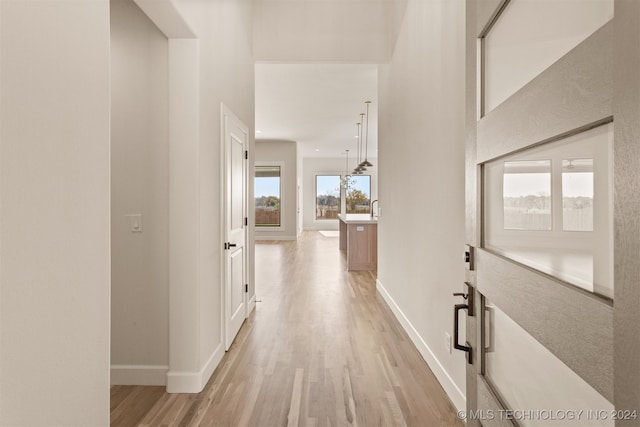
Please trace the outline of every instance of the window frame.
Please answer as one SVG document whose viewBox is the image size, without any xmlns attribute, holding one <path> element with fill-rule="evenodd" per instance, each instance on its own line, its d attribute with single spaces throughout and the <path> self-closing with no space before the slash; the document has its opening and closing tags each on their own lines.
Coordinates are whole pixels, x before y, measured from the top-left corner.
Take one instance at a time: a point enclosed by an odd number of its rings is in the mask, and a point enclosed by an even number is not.
<svg viewBox="0 0 640 427">
<path fill-rule="evenodd" d="M 345 214 L 371 214 L 372 188 L 372 175 L 368 174 L 359 175 L 351 176 L 351 178 L 368 177 L 368 184 L 369 188 L 368 197 L 369 203 L 366 211 L 362 212 L 349 212 L 348 207 L 347 200 L 349 191 L 348 187 L 344 187 L 344 198 Z"/>
<path fill-rule="evenodd" d="M 325 173 L 321 172 L 315 172 L 314 175 L 314 222 L 338 221 L 338 218 L 326 218 L 318 217 L 318 177 L 322 176 L 327 177 L 338 177 L 339 179 L 338 186 L 339 190 L 338 203 L 338 209 L 337 211 L 340 215 L 343 211 L 343 193 L 344 193 L 342 185 L 344 175 L 342 173 L 328 172 Z"/>
<path fill-rule="evenodd" d="M 285 173 L 284 163 L 279 161 L 256 161 L 254 165 L 253 172 L 254 198 L 253 214 L 254 216 L 254 226 L 257 231 L 261 232 L 278 231 L 282 231 L 285 229 L 284 218 L 284 208 L 286 205 L 283 189 L 283 184 Z M 255 217 L 256 213 L 256 209 L 255 198 L 256 200 L 255 189 L 256 169 L 259 167 L 277 167 L 280 169 L 279 182 L 280 204 L 280 224 L 276 226 L 264 225 L 258 224 Z"/>
</svg>

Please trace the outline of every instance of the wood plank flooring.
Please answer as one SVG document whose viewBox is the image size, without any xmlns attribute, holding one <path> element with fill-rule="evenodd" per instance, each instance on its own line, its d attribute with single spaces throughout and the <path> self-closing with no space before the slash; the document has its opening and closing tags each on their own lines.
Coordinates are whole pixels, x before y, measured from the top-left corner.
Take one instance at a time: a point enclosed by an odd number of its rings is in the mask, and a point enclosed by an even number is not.
<svg viewBox="0 0 640 427">
<path fill-rule="evenodd" d="M 111 426 L 335 426 L 464 426 L 463 422 L 457 419 L 454 407 L 410 340 L 375 289 L 375 274 L 371 272 L 346 272 L 344 256 L 338 249 L 338 237 L 325 237 L 316 232 L 305 232 L 299 241 L 256 242 L 256 272 L 257 308 L 243 326 L 237 338 L 203 391 L 198 394 L 166 394 L 163 387 L 141 387 L 113 386 L 111 390 Z"/>
</svg>

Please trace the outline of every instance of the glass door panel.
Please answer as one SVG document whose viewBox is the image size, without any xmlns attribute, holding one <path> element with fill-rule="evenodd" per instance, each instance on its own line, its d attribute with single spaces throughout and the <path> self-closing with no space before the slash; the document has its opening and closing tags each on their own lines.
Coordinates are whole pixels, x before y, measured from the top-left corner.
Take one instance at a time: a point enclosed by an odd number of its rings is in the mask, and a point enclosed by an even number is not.
<svg viewBox="0 0 640 427">
<path fill-rule="evenodd" d="M 559 0 L 553 1 L 527 0 L 511 0 L 498 20 L 486 36 L 484 44 L 485 68 L 485 111 L 488 113 L 524 86 L 552 64 L 613 18 L 613 0 Z"/>
<path fill-rule="evenodd" d="M 484 247 L 496 253 L 604 297 L 613 298 L 612 262 L 612 206 L 610 155 L 613 133 L 613 124 L 607 124 L 559 141 L 542 145 L 489 162 L 484 165 Z"/>
</svg>

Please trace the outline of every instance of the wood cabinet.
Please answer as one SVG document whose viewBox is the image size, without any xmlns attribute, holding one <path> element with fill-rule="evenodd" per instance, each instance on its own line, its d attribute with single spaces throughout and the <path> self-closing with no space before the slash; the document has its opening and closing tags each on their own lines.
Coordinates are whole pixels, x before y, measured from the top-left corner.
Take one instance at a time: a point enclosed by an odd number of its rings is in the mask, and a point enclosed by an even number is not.
<svg viewBox="0 0 640 427">
<path fill-rule="evenodd" d="M 369 270 L 377 271 L 377 220 L 366 214 L 349 214 L 338 216 L 340 221 L 340 250 L 345 251 L 346 255 L 348 271 Z"/>
</svg>

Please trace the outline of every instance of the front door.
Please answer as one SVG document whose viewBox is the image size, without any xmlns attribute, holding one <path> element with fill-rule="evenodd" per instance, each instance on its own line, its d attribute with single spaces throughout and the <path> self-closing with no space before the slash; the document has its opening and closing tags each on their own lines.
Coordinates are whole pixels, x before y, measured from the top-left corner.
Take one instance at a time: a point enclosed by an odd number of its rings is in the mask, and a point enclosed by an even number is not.
<svg viewBox="0 0 640 427">
<path fill-rule="evenodd" d="M 614 426 L 613 281 L 613 72 L 613 1 L 585 2 L 567 1 L 543 2 L 530 0 L 467 1 L 467 8 L 467 235 L 467 282 L 457 312 L 467 312 L 466 337 L 456 346 L 471 353 L 467 367 L 467 412 L 462 414 L 469 426 L 543 426 L 547 425 Z"/>
<path fill-rule="evenodd" d="M 222 120 L 224 155 L 224 240 L 223 244 L 224 254 L 225 349 L 228 350 L 242 325 L 246 316 L 247 256 L 246 238 L 247 230 L 247 161 L 248 129 L 230 110 L 222 105 Z"/>
</svg>

